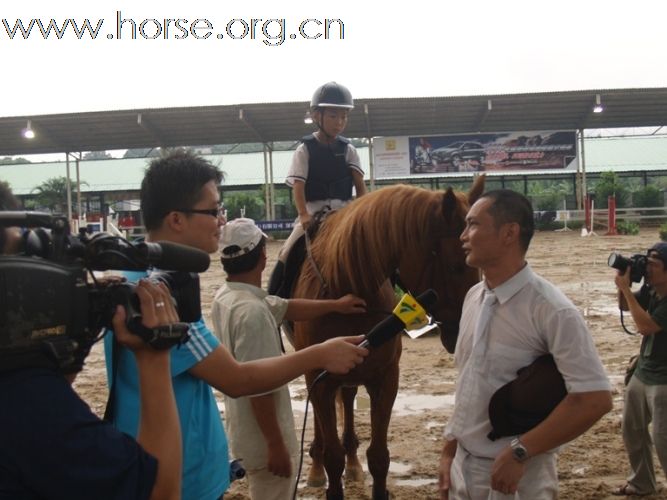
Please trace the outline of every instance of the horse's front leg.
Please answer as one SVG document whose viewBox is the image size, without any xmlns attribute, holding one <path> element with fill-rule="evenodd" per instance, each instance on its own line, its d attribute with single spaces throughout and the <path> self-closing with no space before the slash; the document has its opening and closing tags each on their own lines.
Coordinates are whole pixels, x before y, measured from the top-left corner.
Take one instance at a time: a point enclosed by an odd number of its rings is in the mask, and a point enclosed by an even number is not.
<svg viewBox="0 0 667 500">
<path fill-rule="evenodd" d="M 383 377 L 377 379 L 370 384 L 366 385 L 371 401 L 371 441 L 367 453 L 368 467 L 373 479 L 373 500 L 385 500 L 389 498 L 386 483 L 390 459 L 387 444 L 387 433 L 394 401 L 397 393 L 399 376 L 398 362 L 384 372 Z"/>
<path fill-rule="evenodd" d="M 340 500 L 344 499 L 341 479 L 345 463 L 345 451 L 339 439 L 336 424 L 335 392 L 337 388 L 325 382 L 323 386 L 314 388 L 311 396 L 314 413 L 317 417 L 322 442 L 324 465 L 328 479 L 327 500 Z"/>
<path fill-rule="evenodd" d="M 357 394 L 357 386 L 350 387 L 341 387 L 341 396 L 344 410 L 343 417 L 344 424 L 342 437 L 346 455 L 345 476 L 346 479 L 354 482 L 363 482 L 364 478 L 363 467 L 359 461 L 357 453 L 359 442 L 355 431 L 354 418 L 354 401 Z"/>
</svg>

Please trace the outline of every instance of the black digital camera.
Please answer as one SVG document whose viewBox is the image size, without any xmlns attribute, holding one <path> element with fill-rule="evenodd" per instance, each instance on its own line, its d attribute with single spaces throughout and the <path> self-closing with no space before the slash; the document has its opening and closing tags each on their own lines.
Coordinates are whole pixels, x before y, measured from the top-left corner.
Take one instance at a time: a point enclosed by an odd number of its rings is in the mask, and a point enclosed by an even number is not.
<svg viewBox="0 0 667 500">
<path fill-rule="evenodd" d="M 102 332 L 111 327 L 111 320 L 118 304 L 126 308 L 128 329 L 155 348 L 166 349 L 187 340 L 188 323 L 199 320 L 201 316 L 198 272 L 204 272 L 211 262 L 208 254 L 196 249 L 168 242 L 133 244 L 123 238 L 101 232 L 91 237 L 83 229 L 78 236 L 70 235 L 70 227 L 65 217 L 36 212 L 0 212 L 0 231 L 15 226 L 34 229 L 24 229 L 18 254 L 0 255 L 0 371 L 35 366 L 54 366 L 65 373 L 78 371 L 93 344 L 99 339 Z M 134 284 L 117 280 L 102 282 L 91 271 L 122 270 L 145 271 L 154 266 L 161 270 L 148 273 L 149 278 L 165 282 L 170 289 L 181 323 L 149 330 L 141 324 L 140 307 Z"/>
<path fill-rule="evenodd" d="M 640 283 L 646 275 L 646 271 L 648 259 L 645 254 L 635 254 L 628 258 L 624 257 L 618 253 L 611 253 L 608 259 L 608 264 L 609 266 L 618 270 L 623 273 L 625 273 L 627 268 L 630 267 L 630 277 L 632 282 Z"/>
</svg>

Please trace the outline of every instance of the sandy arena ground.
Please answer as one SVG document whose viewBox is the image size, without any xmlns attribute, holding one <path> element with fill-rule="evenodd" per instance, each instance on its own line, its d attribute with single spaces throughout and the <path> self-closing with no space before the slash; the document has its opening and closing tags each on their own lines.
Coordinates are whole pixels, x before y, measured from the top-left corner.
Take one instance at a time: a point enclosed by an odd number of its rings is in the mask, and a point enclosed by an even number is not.
<svg viewBox="0 0 667 500">
<path fill-rule="evenodd" d="M 564 447 L 559 458 L 560 498 L 570 500 L 612 499 L 611 489 L 623 483 L 628 470 L 627 461 L 620 432 L 621 413 L 623 402 L 623 375 L 628 358 L 638 351 L 639 339 L 623 332 L 620 323 L 613 280 L 614 271 L 607 266 L 607 259 L 611 251 L 618 251 L 627 256 L 644 251 L 659 239 L 656 228 L 649 228 L 634 236 L 597 236 L 582 238 L 578 232 L 537 232 L 529 251 L 528 260 L 536 271 L 559 286 L 580 310 L 585 317 L 613 385 L 614 409 L 583 436 Z M 437 464 L 442 441 L 442 429 L 452 410 L 455 374 L 453 359 L 444 349 L 434 334 L 413 340 L 404 335 L 400 389 L 389 431 L 390 460 L 389 485 L 393 500 L 437 499 Z M 76 388 L 97 414 L 102 414 L 106 400 L 106 384 L 101 346 L 96 346 L 88 360 L 87 367 L 77 380 Z M 211 298 L 224 279 L 220 264 L 214 261 L 210 270 L 202 276 L 202 299 L 205 316 L 209 314 Z M 369 411 L 365 407 L 366 400 L 361 393 L 358 400 L 357 429 L 361 441 L 360 458 L 364 462 L 369 433 Z M 302 427 L 305 388 L 302 377 L 290 385 L 294 398 L 295 423 L 299 436 Z M 346 484 L 347 499 L 370 499 L 371 478 L 368 473 L 365 485 Z M 306 488 L 304 480 L 310 460 L 306 455 L 299 494 L 300 499 L 324 499 L 324 489 Z M 236 500 L 247 498 L 245 480 L 233 484 L 225 499 Z M 269 242 L 270 269 L 280 246 L 280 242 Z M 306 432 L 306 448 L 312 436 L 311 411 Z M 667 498 L 667 493 L 662 493 L 646 499 Z M 658 479 L 664 481 L 664 475 L 660 473 Z M 626 324 L 633 324 L 628 317 Z"/>
</svg>

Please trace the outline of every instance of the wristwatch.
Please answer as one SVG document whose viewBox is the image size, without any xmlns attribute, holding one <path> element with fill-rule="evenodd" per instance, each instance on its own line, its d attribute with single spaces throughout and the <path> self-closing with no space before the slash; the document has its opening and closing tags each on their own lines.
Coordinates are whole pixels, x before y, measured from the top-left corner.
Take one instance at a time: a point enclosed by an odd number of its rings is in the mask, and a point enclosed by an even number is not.
<svg viewBox="0 0 667 500">
<path fill-rule="evenodd" d="M 529 458 L 528 453 L 526 448 L 523 444 L 518 437 L 510 441 L 510 446 L 512 451 L 512 455 L 515 460 L 521 463 L 525 462 Z"/>
</svg>

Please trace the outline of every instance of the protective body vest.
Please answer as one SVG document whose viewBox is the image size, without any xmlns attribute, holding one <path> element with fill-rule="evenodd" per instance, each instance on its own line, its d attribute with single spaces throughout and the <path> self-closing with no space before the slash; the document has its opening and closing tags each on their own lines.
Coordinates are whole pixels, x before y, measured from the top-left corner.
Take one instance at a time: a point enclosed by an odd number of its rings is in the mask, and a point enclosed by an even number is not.
<svg viewBox="0 0 667 500">
<path fill-rule="evenodd" d="M 352 196 L 353 179 L 351 170 L 346 161 L 346 152 L 350 140 L 340 136 L 331 144 L 322 144 L 311 134 L 302 139 L 308 151 L 309 156 L 308 177 L 305 186 L 305 193 L 306 201 L 314 201 L 332 199 L 349 200 Z"/>
</svg>

